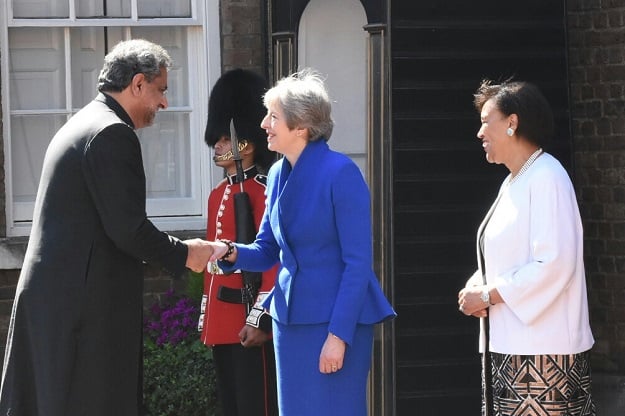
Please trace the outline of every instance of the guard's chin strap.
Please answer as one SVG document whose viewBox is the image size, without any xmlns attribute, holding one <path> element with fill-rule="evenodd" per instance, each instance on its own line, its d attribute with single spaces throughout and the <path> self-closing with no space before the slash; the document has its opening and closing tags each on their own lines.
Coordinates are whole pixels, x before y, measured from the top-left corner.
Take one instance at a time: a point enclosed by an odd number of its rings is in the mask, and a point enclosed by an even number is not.
<svg viewBox="0 0 625 416">
<path fill-rule="evenodd" d="M 233 154 L 232 150 L 231 150 L 221 155 L 212 157 L 214 162 L 228 161 L 233 160 L 234 155 Z M 239 152 L 240 152 L 246 148 L 248 144 L 246 140 L 240 140 L 238 144 Z"/>
</svg>

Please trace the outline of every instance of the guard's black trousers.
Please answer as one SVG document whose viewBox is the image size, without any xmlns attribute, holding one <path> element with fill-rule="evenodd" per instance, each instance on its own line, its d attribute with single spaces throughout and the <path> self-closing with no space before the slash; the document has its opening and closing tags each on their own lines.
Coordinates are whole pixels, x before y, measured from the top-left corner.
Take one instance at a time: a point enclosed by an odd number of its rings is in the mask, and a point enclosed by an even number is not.
<svg viewBox="0 0 625 416">
<path fill-rule="evenodd" d="M 216 371 L 219 397 L 221 402 L 224 416 L 278 416 L 274 351 L 272 342 L 268 341 L 264 346 L 247 348 L 239 344 L 217 345 L 213 346 L 213 355 Z"/>
</svg>

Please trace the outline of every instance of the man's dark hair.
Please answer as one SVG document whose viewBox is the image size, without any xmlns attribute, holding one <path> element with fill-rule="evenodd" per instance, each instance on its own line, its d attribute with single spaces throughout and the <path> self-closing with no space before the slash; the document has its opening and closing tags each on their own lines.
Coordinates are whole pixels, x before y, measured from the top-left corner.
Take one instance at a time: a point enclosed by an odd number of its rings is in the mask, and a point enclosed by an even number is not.
<svg viewBox="0 0 625 416">
<path fill-rule="evenodd" d="M 155 77 L 159 75 L 162 68 L 169 69 L 172 62 L 168 53 L 163 47 L 143 39 L 132 39 L 134 40 L 123 41 L 117 44 L 105 57 L 103 67 L 98 78 L 98 91 L 103 92 L 122 92 L 131 82 L 135 74 L 143 73 L 148 81 L 152 81 Z"/>
</svg>

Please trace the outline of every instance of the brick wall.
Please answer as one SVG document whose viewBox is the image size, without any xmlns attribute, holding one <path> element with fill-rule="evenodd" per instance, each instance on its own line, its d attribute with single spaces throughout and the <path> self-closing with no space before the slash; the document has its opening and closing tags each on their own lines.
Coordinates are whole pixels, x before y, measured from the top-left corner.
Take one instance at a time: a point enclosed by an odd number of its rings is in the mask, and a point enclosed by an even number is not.
<svg viewBox="0 0 625 416">
<path fill-rule="evenodd" d="M 265 42 L 266 21 L 265 2 L 261 0 L 220 0 L 220 11 L 222 68 L 223 72 L 234 68 L 243 68 L 252 70 L 262 75 L 267 75 L 267 65 Z"/>
<path fill-rule="evenodd" d="M 586 264 L 591 310 L 591 322 L 596 341 L 593 352 L 594 370 L 625 374 L 625 0 L 568 0 L 569 52 L 573 129 L 575 153 L 575 179 L 585 231 Z"/>
<path fill-rule="evenodd" d="M 15 290 L 19 275 L 20 270 L 0 270 L 0 353 L 0 357 L 4 358 L 4 353 L 8 327 L 15 293 Z"/>
</svg>

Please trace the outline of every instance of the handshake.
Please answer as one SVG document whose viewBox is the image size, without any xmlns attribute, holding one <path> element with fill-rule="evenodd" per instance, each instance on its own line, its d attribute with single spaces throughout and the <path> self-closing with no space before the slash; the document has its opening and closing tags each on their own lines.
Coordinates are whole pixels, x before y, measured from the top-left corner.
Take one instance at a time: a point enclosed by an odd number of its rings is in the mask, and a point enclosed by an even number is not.
<svg viewBox="0 0 625 416">
<path fill-rule="evenodd" d="M 208 263 L 218 260 L 226 253 L 228 248 L 226 244 L 220 241 L 207 241 L 199 238 L 182 241 L 188 248 L 186 267 L 195 272 L 202 272 L 206 268 Z"/>
</svg>

